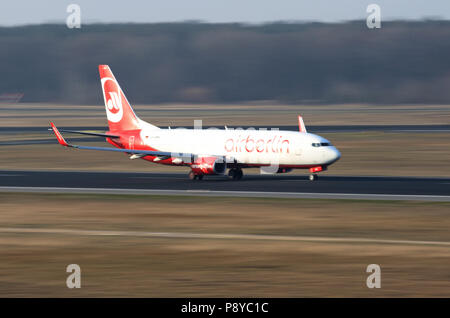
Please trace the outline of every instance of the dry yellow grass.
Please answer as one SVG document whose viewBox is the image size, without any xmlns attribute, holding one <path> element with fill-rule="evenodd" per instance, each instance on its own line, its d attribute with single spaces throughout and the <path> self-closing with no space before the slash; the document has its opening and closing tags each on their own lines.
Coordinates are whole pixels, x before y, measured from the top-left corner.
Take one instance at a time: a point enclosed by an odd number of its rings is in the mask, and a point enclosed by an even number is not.
<svg viewBox="0 0 450 318">
<path fill-rule="evenodd" d="M 274 241 L 192 239 L 123 237 L 91 237 L 75 235 L 0 233 L 0 296 L 126 296 L 149 297 L 292 297 L 315 296 L 334 297 L 361 296 L 425 296 L 450 297 L 449 274 L 450 248 L 442 246 L 380 244 L 286 242 Z M 450 205 L 446 203 L 351 201 L 343 200 L 296 200 L 220 198 L 119 196 L 0 194 L 0 224 L 4 227 L 75 229 L 210 233 L 244 233 L 272 235 L 351 237 L 367 237 L 384 239 L 450 241 L 448 212 Z M 82 269 L 82 289 L 70 290 L 65 287 L 66 266 L 73 263 L 79 264 Z M 382 269 L 382 289 L 370 290 L 365 285 L 367 264 L 378 263 Z"/>
</svg>

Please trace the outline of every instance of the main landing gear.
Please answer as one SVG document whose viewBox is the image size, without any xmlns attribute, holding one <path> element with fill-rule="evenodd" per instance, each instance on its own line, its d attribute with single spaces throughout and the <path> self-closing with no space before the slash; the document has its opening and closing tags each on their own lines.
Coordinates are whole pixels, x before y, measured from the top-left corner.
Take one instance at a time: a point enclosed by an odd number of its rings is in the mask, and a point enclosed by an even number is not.
<svg viewBox="0 0 450 318">
<path fill-rule="evenodd" d="M 228 174 L 228 178 L 236 181 L 242 179 L 243 175 L 243 173 L 242 169 L 238 168 L 233 168 L 229 170 Z M 202 180 L 204 175 L 202 174 L 197 174 L 192 171 L 190 171 L 188 175 L 190 180 Z"/>
<path fill-rule="evenodd" d="M 242 169 L 238 168 L 233 168 L 229 170 L 228 175 L 229 179 L 234 180 L 236 181 L 241 179 L 243 177 L 243 173 Z"/>
<path fill-rule="evenodd" d="M 203 174 L 196 174 L 192 171 L 190 171 L 188 177 L 189 175 L 189 179 L 192 180 L 202 180 L 203 178 Z"/>
<path fill-rule="evenodd" d="M 309 180 L 312 181 L 316 181 L 318 179 L 318 175 L 316 174 L 310 174 L 309 176 Z"/>
</svg>

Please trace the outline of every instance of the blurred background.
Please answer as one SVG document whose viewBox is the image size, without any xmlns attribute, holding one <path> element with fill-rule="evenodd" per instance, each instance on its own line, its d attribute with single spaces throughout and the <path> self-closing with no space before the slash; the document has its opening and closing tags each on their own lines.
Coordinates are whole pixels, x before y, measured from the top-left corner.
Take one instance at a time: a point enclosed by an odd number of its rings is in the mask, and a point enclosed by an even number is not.
<svg viewBox="0 0 450 318">
<path fill-rule="evenodd" d="M 197 0 L 186 3 L 179 1 L 130 1 L 120 4 L 103 1 L 76 1 L 81 9 L 81 28 L 69 29 L 66 24 L 68 1 L 41 1 L 32 4 L 25 1 L 3 2 L 0 9 L 0 72 L 5 80 L 0 81 L 0 94 L 23 94 L 22 102 L 52 102 L 70 104 L 102 104 L 97 75 L 97 64 L 109 64 L 120 77 L 120 81 L 133 103 L 234 103 L 267 101 L 292 104 L 376 103 L 382 104 L 423 103 L 448 103 L 450 99 L 450 21 L 450 4 L 446 1 L 435 1 L 428 3 L 421 1 L 378 1 L 381 11 L 381 29 L 369 29 L 366 24 L 368 1 L 318 1 L 306 4 L 300 1 L 284 1 L 277 3 L 270 1 L 230 1 L 226 3 Z"/>
</svg>

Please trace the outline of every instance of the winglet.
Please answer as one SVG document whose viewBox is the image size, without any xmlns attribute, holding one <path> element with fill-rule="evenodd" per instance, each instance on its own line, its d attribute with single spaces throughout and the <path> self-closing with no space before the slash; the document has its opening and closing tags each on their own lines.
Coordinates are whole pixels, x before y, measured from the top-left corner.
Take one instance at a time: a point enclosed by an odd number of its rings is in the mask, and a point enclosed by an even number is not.
<svg viewBox="0 0 450 318">
<path fill-rule="evenodd" d="M 60 145 L 68 147 L 70 146 L 65 140 L 61 134 L 53 123 L 52 121 L 51 123 L 52 129 L 55 134 L 57 139 Z"/>
<path fill-rule="evenodd" d="M 307 132 L 302 116 L 299 115 L 298 118 L 299 126 L 299 130 L 301 133 L 305 133 Z"/>
</svg>

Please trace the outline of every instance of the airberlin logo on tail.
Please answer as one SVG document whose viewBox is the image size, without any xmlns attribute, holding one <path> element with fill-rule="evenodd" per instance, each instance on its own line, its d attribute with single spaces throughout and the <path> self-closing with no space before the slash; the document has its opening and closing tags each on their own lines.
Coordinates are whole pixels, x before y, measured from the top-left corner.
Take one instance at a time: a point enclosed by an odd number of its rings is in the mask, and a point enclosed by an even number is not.
<svg viewBox="0 0 450 318">
<path fill-rule="evenodd" d="M 114 79 L 107 77 L 101 79 L 103 90 L 108 120 L 115 123 L 119 122 L 123 116 L 123 111 L 121 94 L 120 89 L 117 83 Z"/>
</svg>

